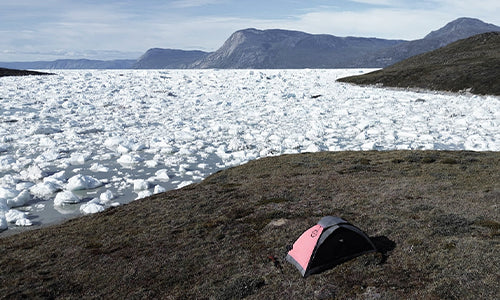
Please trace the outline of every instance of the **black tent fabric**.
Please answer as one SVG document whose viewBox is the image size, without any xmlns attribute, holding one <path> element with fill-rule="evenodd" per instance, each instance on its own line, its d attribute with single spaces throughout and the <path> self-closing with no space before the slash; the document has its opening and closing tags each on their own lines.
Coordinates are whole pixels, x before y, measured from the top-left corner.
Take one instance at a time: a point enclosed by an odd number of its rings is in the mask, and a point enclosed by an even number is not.
<svg viewBox="0 0 500 300">
<path fill-rule="evenodd" d="M 360 229 L 340 217 L 326 216 L 321 219 L 317 224 L 302 234 L 294 244 L 292 250 L 289 251 L 286 259 L 298 268 L 304 278 L 312 274 L 319 273 L 343 262 L 364 254 L 377 251 L 376 247 L 367 235 Z"/>
</svg>

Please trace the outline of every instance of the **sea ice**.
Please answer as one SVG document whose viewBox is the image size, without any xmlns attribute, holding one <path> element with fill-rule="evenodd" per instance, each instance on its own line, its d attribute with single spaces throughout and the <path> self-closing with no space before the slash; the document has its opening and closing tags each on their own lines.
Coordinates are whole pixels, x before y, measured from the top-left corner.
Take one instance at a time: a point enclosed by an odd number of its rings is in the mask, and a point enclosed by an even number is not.
<svg viewBox="0 0 500 300">
<path fill-rule="evenodd" d="M 147 190 L 149 188 L 149 184 L 146 180 L 142 179 L 138 179 L 133 181 L 133 187 L 134 191 L 140 191 Z"/>
<path fill-rule="evenodd" d="M 59 128 L 55 127 L 39 125 L 35 125 L 34 127 L 30 128 L 31 134 L 35 135 L 39 134 L 40 135 L 48 135 L 58 133 L 62 132 L 61 131 Z"/>
<path fill-rule="evenodd" d="M 168 174 L 168 170 L 166 169 L 161 169 L 155 172 L 155 177 L 157 180 L 164 181 L 169 181 L 170 179 L 169 175 Z"/>
<path fill-rule="evenodd" d="M 4 230 L 7 230 L 8 228 L 8 223 L 6 219 L 5 215 L 0 209 L 0 232 Z"/>
<path fill-rule="evenodd" d="M 3 187 L 0 187 L 0 199 L 8 200 L 14 198 L 20 193 L 15 190 Z"/>
<path fill-rule="evenodd" d="M 35 185 L 30 188 L 30 191 L 32 195 L 42 199 L 47 199 L 51 197 L 57 191 L 62 189 L 62 186 L 61 186 L 56 183 L 49 181 L 47 182 L 41 182 Z"/>
<path fill-rule="evenodd" d="M 147 160 L 144 162 L 145 166 L 149 168 L 153 168 L 157 167 L 159 163 L 157 162 L 159 161 L 152 159 L 154 160 Z"/>
<path fill-rule="evenodd" d="M 140 191 L 139 191 L 137 196 L 136 199 L 140 199 L 148 197 L 154 194 L 151 191 L 147 190 L 142 190 Z"/>
<path fill-rule="evenodd" d="M 29 181 L 34 181 L 42 179 L 45 175 L 45 174 L 42 170 L 38 165 L 32 165 L 25 170 L 21 171 L 21 177 Z"/>
<path fill-rule="evenodd" d="M 73 153 L 71 154 L 69 159 L 68 160 L 69 164 L 74 165 L 83 165 L 91 155 L 91 152 L 85 152 L 81 153 Z"/>
<path fill-rule="evenodd" d="M 19 207 L 24 205 L 29 201 L 30 201 L 32 197 L 30 192 L 27 190 L 23 190 L 16 195 L 16 196 L 10 199 L 7 199 L 7 206 L 10 207 Z"/>
<path fill-rule="evenodd" d="M 60 158 L 60 156 L 59 152 L 54 150 L 55 149 L 50 149 L 39 155 L 34 161 L 39 164 L 43 164 L 49 162 L 55 161 Z"/>
<path fill-rule="evenodd" d="M 114 194 L 109 190 L 104 191 L 106 192 L 101 193 L 100 197 L 99 198 L 101 202 L 105 203 L 115 198 Z"/>
<path fill-rule="evenodd" d="M 23 227 L 32 226 L 32 224 L 31 220 L 30 220 L 26 218 L 22 218 L 15 221 L 15 223 L 16 226 L 21 226 Z"/>
<path fill-rule="evenodd" d="M 27 218 L 27 214 L 18 210 L 12 209 L 11 209 L 6 213 L 5 214 L 5 218 L 8 224 L 9 223 L 15 223 L 17 227 L 18 226 L 30 226 L 32 225 L 31 221 Z"/>
<path fill-rule="evenodd" d="M 9 145 L 2 143 L 0 143 L 0 153 L 5 152 L 7 152 L 10 147 Z"/>
<path fill-rule="evenodd" d="M 107 138 L 104 142 L 104 146 L 105 146 L 109 149 L 115 151 L 117 150 L 118 146 L 120 146 L 120 144 L 124 142 L 124 139 L 118 136 L 114 136 L 114 137 Z"/>
<path fill-rule="evenodd" d="M 78 174 L 68 179 L 68 182 L 66 188 L 71 191 L 93 189 L 102 186 L 102 182 L 95 178 L 91 176 L 89 176 Z"/>
<path fill-rule="evenodd" d="M 51 182 L 55 183 L 59 185 L 63 185 L 67 180 L 66 176 L 65 175 L 65 171 L 61 171 L 55 173 L 50 176 L 44 178 L 43 181 L 44 182 Z"/>
<path fill-rule="evenodd" d="M 123 154 L 129 153 L 132 150 L 126 147 L 121 144 L 116 148 L 116 150 L 117 152 Z"/>
<path fill-rule="evenodd" d="M 242 164 L 253 159 L 284 154 L 322 151 L 417 149 L 500 151 L 500 97 L 411 91 L 355 86 L 334 82 L 338 78 L 369 70 L 167 70 L 57 70 L 58 76 L 48 77 L 41 81 L 31 77 L 0 78 L 0 95 L 0 107 L 5 118 L 14 122 L 0 122 L 0 188 L 0 229 L 10 206 L 33 205 L 42 220 L 54 218 L 53 209 L 70 216 L 128 202 L 153 193 L 183 187 L 221 169 Z M 40 207 L 44 200 L 54 200 L 62 190 L 75 192 L 83 199 L 98 197 L 99 202 L 91 201 L 83 204 L 81 210 L 70 205 Z M 133 180 L 140 180 L 142 187 L 136 186 Z M 65 174 L 77 174 L 68 180 Z M 163 78 L 166 71 L 169 77 L 167 81 Z M 28 221 L 37 220 L 34 214 Z"/>
<path fill-rule="evenodd" d="M 81 201 L 75 194 L 70 191 L 62 191 L 58 193 L 57 193 L 54 199 L 54 205 L 59 206 L 61 206 L 67 204 L 75 204 L 80 202 Z"/>
<path fill-rule="evenodd" d="M 19 182 L 15 184 L 15 188 L 17 191 L 28 190 L 33 186 L 35 185 L 34 183 L 30 182 Z"/>
<path fill-rule="evenodd" d="M 105 209 L 105 207 L 101 204 L 99 199 L 95 198 L 95 199 L 81 205 L 80 207 L 80 211 L 84 214 L 92 214 L 104 211 Z"/>
<path fill-rule="evenodd" d="M 95 163 L 91 165 L 89 169 L 94 172 L 109 172 L 109 168 L 105 166 L 98 163 Z"/>
<path fill-rule="evenodd" d="M 1 156 L 0 157 L 0 171 L 7 171 L 11 169 L 12 169 L 12 165 L 15 164 L 16 160 L 15 159 L 12 155 L 3 155 Z"/>
<path fill-rule="evenodd" d="M 193 183 L 195 182 L 192 181 L 184 181 L 182 182 L 177 185 L 177 189 L 180 189 Z"/>
<path fill-rule="evenodd" d="M 117 162 L 122 165 L 125 166 L 131 167 L 138 163 L 143 161 L 143 160 L 140 155 L 136 154 L 124 154 L 119 158 L 118 158 Z"/>
<path fill-rule="evenodd" d="M 13 186 L 17 184 L 18 180 L 13 176 L 9 174 L 6 175 L 0 178 L 0 186 L 5 186 L 3 187 L 9 186 Z"/>
<path fill-rule="evenodd" d="M 154 188 L 153 194 L 156 194 L 166 192 L 167 190 L 163 187 L 159 185 L 156 185 Z"/>
</svg>

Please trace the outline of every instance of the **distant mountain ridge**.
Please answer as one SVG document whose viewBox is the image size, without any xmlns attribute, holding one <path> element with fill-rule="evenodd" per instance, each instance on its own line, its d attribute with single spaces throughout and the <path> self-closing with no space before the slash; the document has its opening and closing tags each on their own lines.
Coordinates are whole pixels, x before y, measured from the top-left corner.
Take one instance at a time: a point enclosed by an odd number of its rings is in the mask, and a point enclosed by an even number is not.
<svg viewBox="0 0 500 300">
<path fill-rule="evenodd" d="M 314 35 L 302 32 L 276 29 L 268 30 L 247 29 L 236 32 L 215 52 L 208 55 L 192 65 L 193 68 L 268 68 L 272 69 L 281 68 L 343 68 L 350 67 L 357 58 L 376 50 L 399 44 L 403 40 L 388 40 L 372 38 L 340 37 L 329 35 Z"/>
<path fill-rule="evenodd" d="M 460 18 L 449 23 L 439 30 L 433 31 L 423 38 L 426 40 L 434 40 L 438 39 L 443 41 L 446 45 L 447 44 L 475 35 L 483 33 L 490 32 L 500 31 L 500 27 L 493 24 L 485 23 L 478 19 L 470 18 Z"/>
<path fill-rule="evenodd" d="M 136 61 L 137 60 L 100 60 L 78 59 L 59 59 L 61 60 L 49 61 L 19 62 L 1 62 L 0 67 L 10 68 L 17 69 L 128 69 L 132 68 Z"/>
<path fill-rule="evenodd" d="M 135 69 L 155 69 L 159 68 L 164 69 L 183 69 L 188 68 L 196 61 L 201 59 L 209 54 L 208 52 L 198 51 L 190 51 L 174 49 L 151 48 L 135 62 L 132 67 Z"/>
<path fill-rule="evenodd" d="M 323 34 L 316 35 L 298 31 L 276 29 L 260 30 L 253 28 L 235 31 L 216 52 L 211 52 L 153 48 L 136 60 L 118 60 L 108 61 L 86 60 L 58 60 L 50 62 L 26 62 L 0 63 L 0 67 L 20 69 L 184 69 L 211 68 L 234 69 L 265 68 L 382 68 L 393 64 L 415 55 L 435 50 L 458 40 L 482 33 L 500 31 L 500 27 L 472 18 L 459 18 L 432 32 L 421 39 L 412 41 L 354 37 L 338 37 L 333 35 Z"/>
<path fill-rule="evenodd" d="M 423 39 L 408 41 L 370 54 L 360 58 L 354 67 L 374 66 L 375 67 L 385 67 L 393 64 L 413 56 L 428 52 L 442 47 L 461 39 L 464 39 L 479 34 L 490 32 L 495 32 L 500 31 L 500 27 L 492 24 L 485 23 L 480 20 L 471 18 L 459 18 L 447 24 L 443 27 L 426 35 Z"/>
</svg>

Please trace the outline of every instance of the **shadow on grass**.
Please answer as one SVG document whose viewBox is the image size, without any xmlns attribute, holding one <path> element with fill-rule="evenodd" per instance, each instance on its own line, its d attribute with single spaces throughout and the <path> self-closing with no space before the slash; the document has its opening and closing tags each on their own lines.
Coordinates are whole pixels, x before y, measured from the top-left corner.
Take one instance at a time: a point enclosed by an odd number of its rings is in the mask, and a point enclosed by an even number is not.
<svg viewBox="0 0 500 300">
<path fill-rule="evenodd" d="M 385 236 L 379 236 L 375 237 L 370 238 L 373 243 L 375 246 L 378 252 L 382 254 L 382 258 L 380 262 L 380 264 L 382 264 L 386 262 L 389 252 L 390 252 L 395 249 L 396 245 L 396 243 Z"/>
</svg>

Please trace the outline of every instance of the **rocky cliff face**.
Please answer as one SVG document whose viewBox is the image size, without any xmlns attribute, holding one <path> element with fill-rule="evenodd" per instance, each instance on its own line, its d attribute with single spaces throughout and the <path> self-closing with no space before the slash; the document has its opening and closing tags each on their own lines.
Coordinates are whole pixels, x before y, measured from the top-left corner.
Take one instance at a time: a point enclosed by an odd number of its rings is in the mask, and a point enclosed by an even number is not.
<svg viewBox="0 0 500 300">
<path fill-rule="evenodd" d="M 314 35 L 296 31 L 280 30 L 268 30 L 245 29 L 234 33 L 224 44 L 221 48 L 195 63 L 190 67 L 197 68 L 337 68 L 350 67 L 357 58 L 372 51 L 384 48 L 404 42 L 400 40 L 389 40 L 369 38 L 359 38 L 349 37 L 345 38 L 328 35 Z"/>
</svg>

